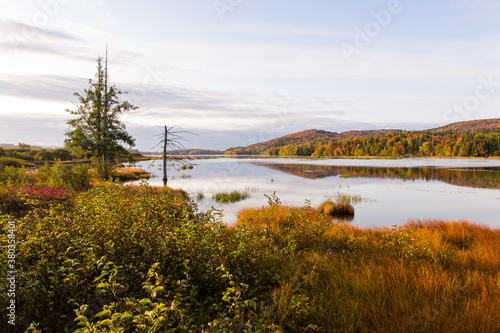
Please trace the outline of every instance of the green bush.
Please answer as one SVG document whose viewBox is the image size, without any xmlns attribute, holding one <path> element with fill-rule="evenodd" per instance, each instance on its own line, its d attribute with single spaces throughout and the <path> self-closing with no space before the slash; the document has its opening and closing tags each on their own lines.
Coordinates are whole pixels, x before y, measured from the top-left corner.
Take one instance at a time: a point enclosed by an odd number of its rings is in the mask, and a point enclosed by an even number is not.
<svg viewBox="0 0 500 333">
<path fill-rule="evenodd" d="M 38 169 L 36 173 L 37 181 L 51 187 L 65 187 L 75 189 L 83 189 L 89 187 L 91 178 L 89 172 L 89 165 L 80 164 L 72 167 L 64 165 L 60 162 L 58 162 L 52 166 L 46 164 Z"/>
<path fill-rule="evenodd" d="M 25 163 L 25 162 L 23 159 L 15 157 L 8 157 L 2 156 L 4 157 L 0 157 L 0 166 L 6 166 L 23 167 Z"/>
<path fill-rule="evenodd" d="M 193 205 L 184 198 L 168 189 L 157 189 L 144 185 L 137 187 L 123 186 L 108 182 L 78 195 L 70 206 L 58 205 L 43 209 L 36 208 L 17 221 L 17 254 L 16 263 L 18 271 L 17 291 L 18 307 L 17 316 L 20 327 L 26 328 L 34 321 L 42 331 L 55 332 L 73 331 L 80 326 L 82 331 L 101 330 L 115 326 L 128 331 L 148 331 L 155 325 L 162 330 L 199 331 L 204 327 L 226 325 L 229 319 L 239 326 L 241 318 L 251 318 L 265 307 L 256 305 L 272 300 L 262 298 L 278 285 L 276 263 L 272 249 L 267 241 L 241 230 L 231 235 L 215 213 L 198 213 Z M 238 286 L 247 285 L 244 293 L 236 295 L 231 281 Z M 2 235 L 2 246 L 6 245 L 7 240 L 5 231 Z M 6 300 L 1 300 L 0 307 L 6 309 Z M 8 217 L 4 215 L 2 227 L 5 228 Z M 247 301 L 255 302 L 256 306 L 247 307 Z M 5 282 L 3 278 L 0 291 L 4 292 Z"/>
<path fill-rule="evenodd" d="M 35 183 L 36 181 L 32 174 L 29 173 L 28 170 L 23 167 L 19 167 L 4 165 L 0 164 L 0 185 L 4 185 L 9 184 L 21 186 L 31 185 Z"/>
</svg>

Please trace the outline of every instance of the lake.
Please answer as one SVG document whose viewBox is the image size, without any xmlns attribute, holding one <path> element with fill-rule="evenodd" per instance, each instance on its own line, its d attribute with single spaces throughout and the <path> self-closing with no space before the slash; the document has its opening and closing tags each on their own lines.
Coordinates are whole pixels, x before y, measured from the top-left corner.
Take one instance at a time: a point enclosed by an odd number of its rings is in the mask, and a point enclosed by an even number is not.
<svg viewBox="0 0 500 333">
<path fill-rule="evenodd" d="M 361 196 L 362 200 L 354 205 L 355 215 L 351 223 L 360 226 L 385 226 L 400 225 L 411 219 L 463 219 L 486 224 L 493 227 L 500 227 L 500 159 L 330 159 L 284 158 L 241 158 L 214 157 L 192 159 L 193 169 L 181 169 L 181 163 L 169 162 L 168 187 L 184 189 L 198 205 L 200 210 L 205 211 L 212 207 L 223 210 L 224 222 L 230 224 L 236 221 L 237 212 L 243 207 L 259 207 L 267 205 L 268 200 L 264 195 L 276 194 L 284 204 L 317 206 L 328 198 L 332 199 L 341 194 Z M 250 192 L 250 198 L 235 204 L 219 204 L 212 200 L 212 195 L 217 192 L 230 192 L 235 190 Z M 152 185 L 162 185 L 162 161 L 157 161 L 151 166 L 151 162 L 136 163 L 155 176 L 147 182 Z M 204 199 L 198 199 L 199 193 L 204 195 Z"/>
</svg>

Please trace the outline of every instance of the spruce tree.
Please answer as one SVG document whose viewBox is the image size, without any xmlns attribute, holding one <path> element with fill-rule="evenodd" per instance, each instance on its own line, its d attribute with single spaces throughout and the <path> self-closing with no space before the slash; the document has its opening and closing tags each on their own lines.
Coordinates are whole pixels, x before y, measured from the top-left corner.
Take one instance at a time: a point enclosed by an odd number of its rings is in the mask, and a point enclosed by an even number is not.
<svg viewBox="0 0 500 333">
<path fill-rule="evenodd" d="M 72 129 L 64 134 L 68 137 L 65 141 L 66 146 L 79 155 L 92 155 L 97 161 L 98 169 L 101 176 L 107 178 L 115 161 L 120 158 L 130 156 L 124 145 L 131 147 L 135 146 L 135 140 L 127 133 L 125 125 L 120 121 L 119 115 L 138 108 L 127 101 L 120 101 L 119 96 L 123 93 L 113 85 L 109 85 L 109 81 L 107 61 L 107 51 L 103 66 L 103 58 L 99 57 L 97 61 L 97 72 L 94 80 L 89 79 L 89 87 L 82 92 L 75 92 L 74 95 L 78 97 L 78 101 L 76 110 L 67 110 L 74 118 L 66 122 Z"/>
</svg>

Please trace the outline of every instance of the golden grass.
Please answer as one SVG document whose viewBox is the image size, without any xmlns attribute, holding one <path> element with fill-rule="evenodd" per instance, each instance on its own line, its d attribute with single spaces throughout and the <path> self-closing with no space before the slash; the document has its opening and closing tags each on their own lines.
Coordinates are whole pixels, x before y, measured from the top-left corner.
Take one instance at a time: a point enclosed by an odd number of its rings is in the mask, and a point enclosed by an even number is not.
<svg viewBox="0 0 500 333">
<path fill-rule="evenodd" d="M 345 202 L 340 200 L 335 201 L 327 200 L 321 204 L 317 209 L 320 213 L 332 216 L 334 217 L 339 216 L 354 216 L 354 208 L 349 202 Z"/>
<path fill-rule="evenodd" d="M 118 167 L 120 168 L 115 168 L 112 173 L 112 177 L 115 178 L 119 179 L 123 181 L 145 179 L 149 178 L 149 173 L 141 168 L 132 168 Z"/>
<path fill-rule="evenodd" d="M 411 221 L 396 229 L 384 228 L 358 228 L 345 223 L 335 223 L 310 207 L 293 207 L 280 205 L 267 207 L 241 210 L 238 216 L 238 225 L 248 227 L 269 237 L 281 246 L 295 245 L 293 249 L 297 257 L 283 266 L 281 287 L 273 291 L 275 320 L 280 323 L 285 331 L 294 332 L 313 323 L 319 332 L 500 332 L 500 230 L 465 221 L 419 220 Z"/>
<path fill-rule="evenodd" d="M 186 199 L 190 198 L 187 192 L 180 188 L 176 189 L 168 187 L 160 186 L 153 186 L 149 185 L 147 186 L 153 190 L 153 191 L 158 192 L 168 191 L 180 198 Z M 130 188 L 139 189 L 141 188 L 141 185 L 127 184 L 126 187 Z"/>
</svg>

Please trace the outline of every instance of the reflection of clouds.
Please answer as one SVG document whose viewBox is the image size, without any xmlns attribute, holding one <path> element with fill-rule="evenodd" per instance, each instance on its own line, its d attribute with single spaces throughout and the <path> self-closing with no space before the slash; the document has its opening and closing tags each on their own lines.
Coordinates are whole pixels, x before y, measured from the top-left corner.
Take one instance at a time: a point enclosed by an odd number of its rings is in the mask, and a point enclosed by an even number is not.
<svg viewBox="0 0 500 333">
<path fill-rule="evenodd" d="M 204 192 L 205 199 L 197 202 L 201 211 L 206 211 L 213 207 L 223 209 L 224 216 L 223 221 L 227 223 L 234 223 L 239 210 L 246 207 L 260 207 L 268 205 L 268 201 L 264 194 L 271 195 L 274 191 L 284 204 L 302 206 L 310 199 L 312 208 L 329 198 L 333 198 L 339 193 L 360 195 L 363 199 L 370 198 L 355 205 L 355 216 L 351 223 L 361 226 L 390 226 L 396 224 L 400 225 L 410 219 L 438 218 L 447 219 L 468 219 L 472 221 L 481 221 L 493 226 L 500 226 L 497 217 L 500 213 L 497 200 L 492 200 L 491 190 L 485 189 L 470 190 L 435 181 L 415 180 L 411 186 L 402 181 L 394 182 L 394 191 L 388 191 L 384 180 L 375 178 L 361 178 L 343 179 L 339 177 L 315 179 L 299 177 L 266 167 L 259 164 L 272 159 L 247 159 L 217 158 L 194 160 L 195 169 L 177 171 L 172 167 L 169 174 L 169 187 L 186 190 L 195 200 L 197 192 Z M 257 187 L 258 191 L 252 193 L 249 199 L 235 204 L 219 205 L 212 200 L 212 195 L 216 192 L 244 191 L 248 187 Z M 153 185 L 162 185 L 160 169 L 156 166 L 148 170 L 159 176 L 148 181 Z M 322 163 L 344 163 L 340 160 L 323 160 Z M 180 179 L 180 174 L 190 174 L 190 179 Z M 297 159 L 282 159 L 286 163 L 301 161 Z M 147 168 L 150 162 L 142 162 L 140 166 Z M 306 169 L 311 167 L 306 165 Z"/>
</svg>

